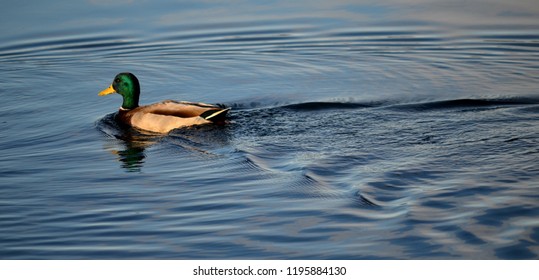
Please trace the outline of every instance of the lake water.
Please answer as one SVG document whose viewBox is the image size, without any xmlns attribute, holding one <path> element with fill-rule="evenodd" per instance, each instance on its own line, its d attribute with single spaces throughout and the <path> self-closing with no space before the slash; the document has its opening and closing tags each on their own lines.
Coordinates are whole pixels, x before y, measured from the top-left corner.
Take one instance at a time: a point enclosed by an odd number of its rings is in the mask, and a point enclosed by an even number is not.
<svg viewBox="0 0 539 280">
<path fill-rule="evenodd" d="M 100 1 L 7 1 L 3 1 L 0 13 L 0 131 L 0 259 L 538 259 L 539 249 L 539 8 L 537 1 L 434 1 L 428 0 L 378 1 Z M 96 93 L 109 86 L 115 74 L 126 70 L 135 73 L 141 82 L 143 105 L 166 99 L 219 103 L 232 107 L 228 126 L 179 129 L 166 136 L 150 135 L 120 127 L 113 118 L 122 101 L 118 94 L 99 98 Z"/>
</svg>

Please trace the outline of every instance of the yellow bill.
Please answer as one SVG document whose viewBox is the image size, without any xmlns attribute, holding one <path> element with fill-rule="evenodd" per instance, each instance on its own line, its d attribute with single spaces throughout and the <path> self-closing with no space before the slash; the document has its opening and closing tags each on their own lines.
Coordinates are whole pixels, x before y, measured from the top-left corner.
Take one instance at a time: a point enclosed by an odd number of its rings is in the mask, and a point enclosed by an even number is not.
<svg viewBox="0 0 539 280">
<path fill-rule="evenodd" d="M 116 92 L 111 84 L 108 88 L 102 91 L 98 94 L 98 96 L 102 96 L 111 94 Z"/>
</svg>

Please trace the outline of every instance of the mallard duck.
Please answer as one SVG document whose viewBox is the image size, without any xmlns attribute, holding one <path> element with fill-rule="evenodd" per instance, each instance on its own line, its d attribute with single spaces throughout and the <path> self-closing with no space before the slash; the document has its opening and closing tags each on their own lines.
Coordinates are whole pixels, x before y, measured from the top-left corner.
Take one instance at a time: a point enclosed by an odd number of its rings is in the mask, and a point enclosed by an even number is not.
<svg viewBox="0 0 539 280">
<path fill-rule="evenodd" d="M 123 103 L 119 110 L 118 117 L 119 121 L 126 125 L 151 132 L 163 133 L 167 133 L 174 129 L 189 126 L 214 123 L 223 125 L 229 108 L 222 108 L 218 106 L 209 104 L 191 102 L 167 100 L 154 104 L 143 106 L 139 106 L 140 85 L 138 79 L 131 73 L 119 73 L 114 79 L 111 85 L 106 89 L 101 92 L 97 95 L 102 96 L 114 93 L 118 93 L 123 96 Z"/>
</svg>

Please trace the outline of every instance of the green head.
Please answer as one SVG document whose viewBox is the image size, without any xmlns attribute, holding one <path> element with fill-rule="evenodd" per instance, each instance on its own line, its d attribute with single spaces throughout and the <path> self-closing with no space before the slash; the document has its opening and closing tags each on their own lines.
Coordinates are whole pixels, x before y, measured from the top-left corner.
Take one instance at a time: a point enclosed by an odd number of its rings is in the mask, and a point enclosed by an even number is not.
<svg viewBox="0 0 539 280">
<path fill-rule="evenodd" d="M 122 108 L 127 109 L 133 109 L 138 107 L 139 98 L 140 92 L 140 87 L 138 79 L 131 73 L 118 73 L 114 79 L 112 84 L 106 89 L 102 91 L 97 95 L 101 96 L 116 93 L 117 93 L 123 96 L 123 101 Z"/>
</svg>

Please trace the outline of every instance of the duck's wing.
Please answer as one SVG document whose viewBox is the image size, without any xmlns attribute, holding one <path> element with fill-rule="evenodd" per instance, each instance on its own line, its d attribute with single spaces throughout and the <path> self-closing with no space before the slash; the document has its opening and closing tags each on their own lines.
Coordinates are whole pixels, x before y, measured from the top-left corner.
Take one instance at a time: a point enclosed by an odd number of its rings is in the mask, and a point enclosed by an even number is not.
<svg viewBox="0 0 539 280">
<path fill-rule="evenodd" d="M 211 115 L 218 111 L 222 111 L 224 109 L 217 106 L 211 104 L 190 102 L 180 101 L 167 100 L 162 102 L 153 104 L 152 105 L 144 106 L 144 111 L 148 113 L 152 113 L 162 115 L 167 115 L 180 117 L 187 118 L 201 116 L 204 114 Z"/>
</svg>

